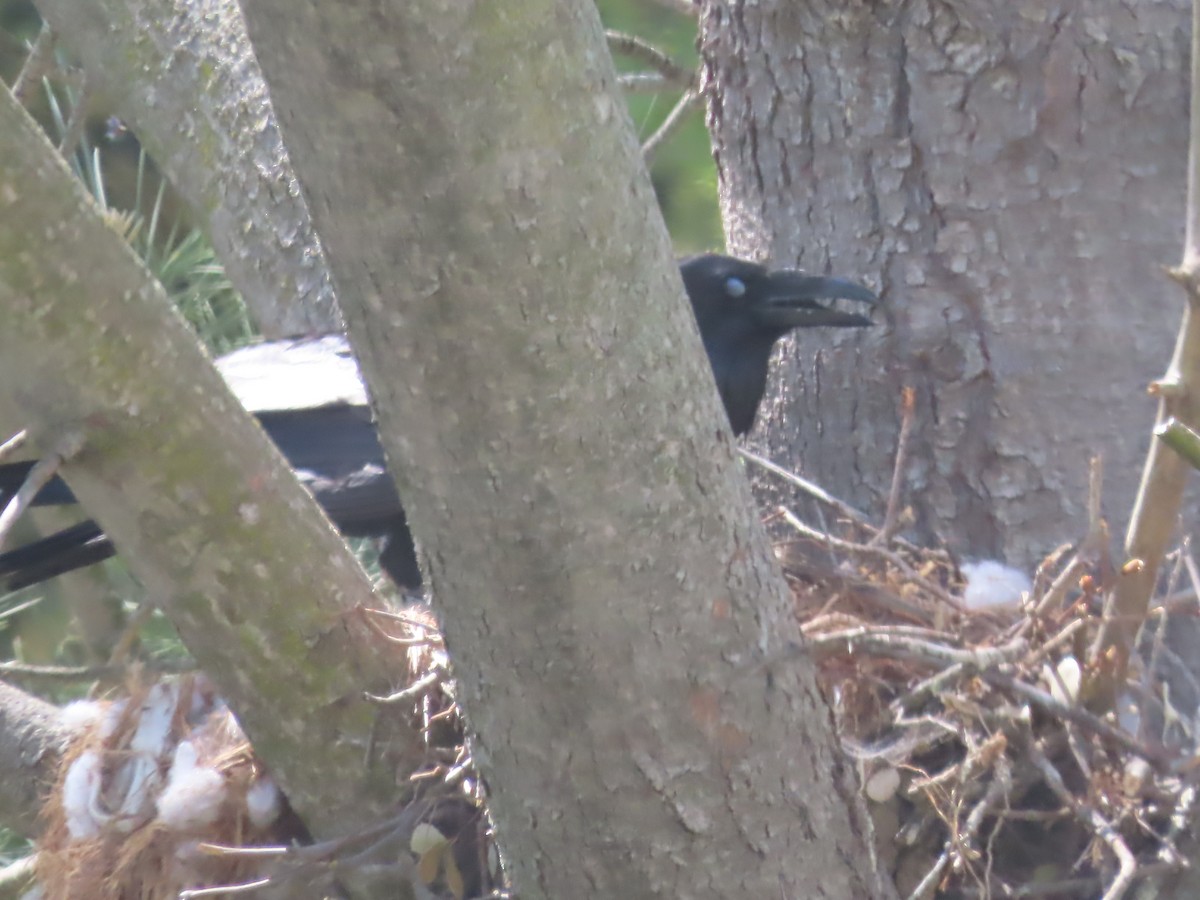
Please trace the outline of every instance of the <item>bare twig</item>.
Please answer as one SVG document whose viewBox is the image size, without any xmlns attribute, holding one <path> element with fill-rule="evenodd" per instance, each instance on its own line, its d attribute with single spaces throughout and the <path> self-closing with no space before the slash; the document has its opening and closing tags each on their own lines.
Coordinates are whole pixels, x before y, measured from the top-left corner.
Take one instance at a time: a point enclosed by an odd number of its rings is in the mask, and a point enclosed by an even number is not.
<svg viewBox="0 0 1200 900">
<path fill-rule="evenodd" d="M 14 861 L 0 869 L 0 897 L 27 897 L 33 895 L 31 890 L 36 883 L 38 854 L 34 853 L 26 857 Z"/>
<path fill-rule="evenodd" d="M 956 663 L 917 683 L 906 693 L 894 701 L 892 705 L 902 711 L 912 710 L 923 703 L 930 697 L 940 692 L 964 675 L 968 668 L 965 664 Z"/>
<path fill-rule="evenodd" d="M 1165 443 L 1186 459 L 1193 468 L 1200 469 L 1200 433 L 1176 420 L 1172 417 L 1154 429 L 1154 436 Z"/>
<path fill-rule="evenodd" d="M 1102 518 L 1103 468 L 1103 457 L 1097 453 L 1089 459 L 1088 520 L 1089 524 L 1088 539 L 1094 539 L 1103 531 Z"/>
<path fill-rule="evenodd" d="M 899 527 L 899 511 L 904 482 L 904 472 L 907 464 L 908 446 L 915 415 L 915 389 L 907 385 L 901 390 L 901 420 L 895 455 L 893 474 L 883 525 L 880 531 L 871 542 L 886 545 Z"/>
<path fill-rule="evenodd" d="M 1030 669 L 1041 662 L 1073 639 L 1088 624 L 1086 619 L 1075 619 L 1053 637 L 1034 649 L 1023 662 L 1023 666 Z"/>
<path fill-rule="evenodd" d="M 658 149 L 677 128 L 683 122 L 688 111 L 696 105 L 699 99 L 699 93 L 690 87 L 684 93 L 656 131 L 642 144 L 642 152 L 647 165 L 651 162 Z"/>
<path fill-rule="evenodd" d="M 1015 693 L 1052 715 L 1069 720 L 1114 743 L 1133 755 L 1144 759 L 1158 768 L 1165 768 L 1170 761 L 1163 754 L 1143 744 L 1123 731 L 1112 726 L 1080 707 L 1060 702 L 1048 693 L 1007 674 L 991 670 L 984 670 L 979 673 L 985 680 Z"/>
<path fill-rule="evenodd" d="M 1024 900 L 1035 900 L 1035 898 L 1074 898 L 1095 896 L 1096 892 L 1103 889 L 1103 881 L 1097 876 L 1085 876 L 1016 886 L 1005 886 L 1003 893 L 984 889 L 967 890 L 962 893 L 962 897 L 977 898 L 984 900 L 993 900 L 997 897 L 1001 897 Z M 1176 863 L 1153 863 L 1139 868 L 1134 875 L 1135 880 L 1174 874 L 1180 870 L 1181 865 Z"/>
<path fill-rule="evenodd" d="M 2 461 L 17 451 L 27 442 L 28 436 L 27 430 L 21 430 L 8 440 L 0 445 L 0 461 Z"/>
<path fill-rule="evenodd" d="M 911 659 L 934 665 L 960 665 L 974 671 L 981 671 L 1019 659 L 1029 649 L 1023 640 L 1002 647 L 988 648 L 961 649 L 899 633 L 892 627 L 863 627 L 831 633 L 806 636 L 806 646 L 817 651 L 844 645 L 853 649 L 865 649 L 881 655 Z"/>
<path fill-rule="evenodd" d="M 234 885 L 225 885 L 214 887 L 182 890 L 178 895 L 179 900 L 196 900 L 200 898 L 224 896 L 228 894 L 239 894 L 250 893 L 269 886 L 273 880 L 269 878 L 265 878 Z"/>
<path fill-rule="evenodd" d="M 373 701 L 383 704 L 392 704 L 399 703 L 414 699 L 424 691 L 434 686 L 444 679 L 441 673 L 435 670 L 424 675 L 405 688 L 401 690 L 388 695 L 377 695 L 364 692 L 364 696 Z"/>
<path fill-rule="evenodd" d="M 870 524 L 868 516 L 841 500 L 833 496 L 814 483 L 745 448 L 739 448 L 739 453 L 743 458 L 782 479 L 822 503 L 830 507 L 841 516 L 863 527 L 874 529 Z"/>
<path fill-rule="evenodd" d="M 791 526 L 802 535 L 816 541 L 845 552 L 880 559 L 894 566 L 907 578 L 953 608 L 961 611 L 963 607 L 961 601 L 954 597 L 939 585 L 922 576 L 897 554 L 885 548 L 846 541 L 812 528 L 805 523 L 784 507 L 779 507 L 780 513 Z"/>
<path fill-rule="evenodd" d="M 40 491 L 54 476 L 62 462 L 74 456 L 83 446 L 83 433 L 74 429 L 67 432 L 58 440 L 47 454 L 35 464 L 28 474 L 26 479 L 0 515 L 0 548 L 2 548 L 12 528 Z"/>
<path fill-rule="evenodd" d="M 997 761 L 995 778 L 990 782 L 984 795 L 975 805 L 967 816 L 961 831 L 951 836 L 939 858 L 909 896 L 909 900 L 919 900 L 932 895 L 945 869 L 955 856 L 965 858 L 962 848 L 972 842 L 987 816 L 1007 800 L 1013 786 L 1011 769 L 1002 755 Z"/>
<path fill-rule="evenodd" d="M 53 682 L 71 682 L 103 680 L 124 677 L 128 672 L 128 667 L 110 664 L 94 666 L 61 666 L 28 664 L 14 661 L 0 661 L 0 676 L 17 679 L 34 679 Z M 197 671 L 195 663 L 189 660 L 173 661 L 141 661 L 141 665 L 144 671 L 166 674 L 177 674 Z"/>
<path fill-rule="evenodd" d="M 1073 812 L 1082 824 L 1105 843 L 1118 861 L 1118 874 L 1100 900 L 1119 900 L 1125 895 L 1135 876 L 1137 867 L 1135 858 L 1123 839 L 1113 826 L 1092 806 L 1078 799 L 1067 787 L 1061 775 L 1034 741 L 1030 740 L 1027 747 L 1031 760 L 1042 774 L 1045 782 L 1065 806 Z"/>
<path fill-rule="evenodd" d="M 662 78 L 662 87 L 673 87 L 679 89 L 689 89 L 695 81 L 695 73 L 676 63 L 668 54 L 636 35 L 611 30 L 607 30 L 605 34 L 610 50 L 615 53 L 620 53 L 650 68 Z"/>
<path fill-rule="evenodd" d="M 46 597 L 39 595 L 18 604 L 5 608 L 0 614 L 0 622 L 18 616 L 23 612 L 40 604 Z"/>
<path fill-rule="evenodd" d="M 276 858 L 286 856 L 290 849 L 286 846 L 256 846 L 252 847 L 229 845 L 223 845 L 205 842 L 198 845 L 199 851 L 213 856 L 231 856 L 257 858 Z"/>
<path fill-rule="evenodd" d="M 1078 585 L 1079 578 L 1087 569 L 1086 562 L 1077 554 L 1055 579 L 1036 607 L 1037 615 L 1044 615 L 1054 608 L 1061 607 L 1069 590 Z"/>
</svg>

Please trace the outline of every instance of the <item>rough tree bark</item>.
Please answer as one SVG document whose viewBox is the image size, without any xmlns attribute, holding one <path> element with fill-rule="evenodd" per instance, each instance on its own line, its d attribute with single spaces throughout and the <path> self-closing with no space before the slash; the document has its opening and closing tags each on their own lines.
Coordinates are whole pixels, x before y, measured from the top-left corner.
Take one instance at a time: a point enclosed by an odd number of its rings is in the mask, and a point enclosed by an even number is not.
<svg viewBox="0 0 1200 900">
<path fill-rule="evenodd" d="M 321 248 L 283 146 L 265 85 L 245 33 L 243 17 L 235 0 L 103 0 L 82 4 L 70 0 L 38 0 L 36 6 L 66 49 L 81 62 L 89 78 L 113 104 L 189 206 L 212 243 L 232 284 L 243 296 L 262 334 L 269 337 L 340 331 L 340 317 Z"/>
<path fill-rule="evenodd" d="M 770 451 L 858 505 L 882 508 L 891 474 L 901 383 L 917 388 L 919 405 L 908 470 L 909 496 L 924 536 L 942 535 L 961 553 L 1027 563 L 1083 529 L 1088 455 L 1100 451 L 1106 458 L 1106 509 L 1117 520 L 1129 510 L 1155 410 L 1142 392 L 1168 359 L 1178 311 L 1177 291 L 1158 272 L 1178 256 L 1187 137 L 1187 2 L 1099 4 L 1076 0 L 870 3 L 706 0 L 702 16 L 702 48 L 729 243 L 737 251 L 865 276 L 883 289 L 887 328 L 817 351 L 826 338 L 799 338 L 774 386 Z"/>
<path fill-rule="evenodd" d="M 0 681 L 0 774 L 0 824 L 26 837 L 35 837 L 41 826 L 40 818 L 42 794 L 54 780 L 61 755 L 66 748 L 70 735 L 63 726 L 58 708 Z"/>
<path fill-rule="evenodd" d="M 413 526 L 425 545 L 465 708 L 479 736 L 475 755 L 488 779 L 502 846 L 521 896 L 883 897 L 851 771 L 837 746 L 808 661 L 798 650 L 790 603 L 756 520 L 621 99 L 595 9 L 588 0 L 477 4 L 385 2 L 297 5 L 288 0 L 252 0 L 245 7 L 249 30 L 339 288 L 349 330 L 367 375 Z"/>
</svg>

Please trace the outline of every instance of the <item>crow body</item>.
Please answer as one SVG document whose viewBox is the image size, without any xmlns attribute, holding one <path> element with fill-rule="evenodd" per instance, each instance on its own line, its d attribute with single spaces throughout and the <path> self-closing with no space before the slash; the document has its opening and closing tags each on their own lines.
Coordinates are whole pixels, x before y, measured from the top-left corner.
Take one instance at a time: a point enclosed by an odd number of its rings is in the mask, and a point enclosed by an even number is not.
<svg viewBox="0 0 1200 900">
<path fill-rule="evenodd" d="M 397 585 L 417 590 L 422 580 L 411 536 L 372 418 L 368 398 L 348 343 L 342 335 L 256 344 L 227 354 L 215 363 L 237 397 L 257 419 L 343 535 L 384 537 L 380 563 Z M 686 259 L 680 271 L 733 433 L 740 436 L 750 430 L 765 389 L 770 352 L 777 340 L 793 329 L 812 327 L 858 327 L 871 324 L 869 317 L 836 309 L 830 301 L 844 299 L 872 305 L 876 295 L 856 282 L 768 268 L 732 257 L 709 254 Z M 0 555 L 0 591 L 11 591 L 113 556 L 115 548 L 95 522 L 88 521 Z M 0 465 L 0 509 L 23 483 L 32 462 Z M 75 503 L 67 485 L 56 477 L 37 495 L 36 506 Z"/>
</svg>

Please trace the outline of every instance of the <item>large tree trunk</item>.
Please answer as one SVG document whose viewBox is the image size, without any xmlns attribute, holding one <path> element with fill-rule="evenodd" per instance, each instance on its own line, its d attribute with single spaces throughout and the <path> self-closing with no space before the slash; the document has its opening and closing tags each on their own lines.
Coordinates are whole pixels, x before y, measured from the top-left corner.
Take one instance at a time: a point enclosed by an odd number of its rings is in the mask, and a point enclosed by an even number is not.
<svg viewBox="0 0 1200 900">
<path fill-rule="evenodd" d="M 257 0 L 246 5 L 248 26 L 339 287 L 351 338 L 362 360 L 414 528 L 423 541 L 468 717 L 479 733 L 475 756 L 488 780 L 501 840 L 520 896 L 887 897 L 875 871 L 852 770 L 840 754 L 808 660 L 796 650 L 791 604 L 758 527 L 630 126 L 622 107 L 599 21 L 589 0 L 503 4 L 364 2 L 295 5 L 291 0 Z"/>
<path fill-rule="evenodd" d="M 775 383 L 770 438 L 771 450 L 855 504 L 881 506 L 890 481 L 901 383 L 917 388 L 918 410 L 908 469 L 909 499 L 925 537 L 940 536 L 966 555 L 1000 555 L 1025 563 L 1082 530 L 1088 454 L 1101 451 L 1106 458 L 1107 510 L 1121 519 L 1131 504 L 1154 413 L 1143 388 L 1164 369 L 1178 317 L 1178 293 L 1158 272 L 1178 257 L 1187 137 L 1187 4 L 1182 0 L 1101 5 L 1073 0 L 865 3 L 711 0 L 704 4 L 702 45 L 727 230 L 733 250 L 864 276 L 881 286 L 888 326 L 819 353 L 817 338 L 799 337 Z"/>
</svg>

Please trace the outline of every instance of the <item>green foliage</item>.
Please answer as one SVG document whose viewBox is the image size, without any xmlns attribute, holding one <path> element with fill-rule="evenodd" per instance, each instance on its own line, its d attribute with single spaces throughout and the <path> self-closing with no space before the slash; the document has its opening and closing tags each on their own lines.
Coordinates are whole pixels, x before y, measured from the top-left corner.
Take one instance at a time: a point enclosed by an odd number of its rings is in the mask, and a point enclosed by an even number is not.
<svg viewBox="0 0 1200 900">
<path fill-rule="evenodd" d="M 703 118 L 703 106 L 698 106 L 687 114 L 686 120 L 659 150 L 651 167 L 651 176 L 663 213 L 677 249 L 683 253 L 720 249 L 724 242 L 717 197 L 716 171 Z M 673 60 L 686 69 L 695 69 L 698 65 L 695 21 L 660 5 L 639 0 L 600 0 L 597 4 L 606 27 L 638 36 L 669 54 Z M 679 98 L 679 92 L 664 92 L 657 94 L 629 94 L 626 102 L 642 142 L 656 131 Z M 616 62 L 619 72 L 637 72 L 643 67 L 617 56 Z"/>
<path fill-rule="evenodd" d="M 168 185 L 139 146 L 131 196 L 120 206 L 110 202 L 107 181 L 109 169 L 100 146 L 93 142 L 84 129 L 67 161 L 97 203 L 112 226 L 120 232 L 156 279 L 162 284 L 174 305 L 182 312 L 212 352 L 221 353 L 248 343 L 256 333 L 244 303 L 227 278 L 207 237 L 200 230 L 187 224 L 183 211 L 174 212 L 170 226 L 166 226 Z M 72 89 L 45 83 L 52 128 L 60 141 L 71 130 L 71 117 L 78 104 Z"/>
<path fill-rule="evenodd" d="M 0 867 L 6 866 L 18 860 L 26 858 L 33 850 L 33 846 L 30 841 L 8 828 L 0 828 Z"/>
</svg>

